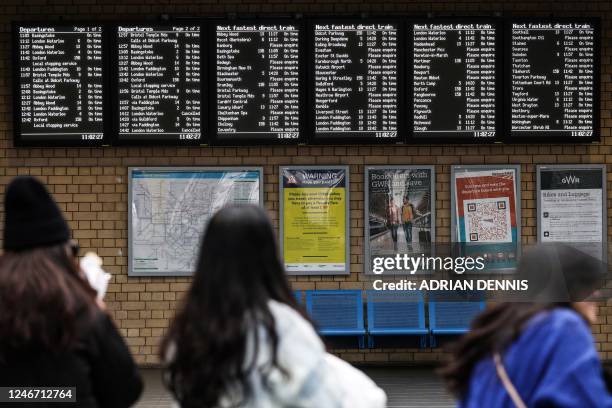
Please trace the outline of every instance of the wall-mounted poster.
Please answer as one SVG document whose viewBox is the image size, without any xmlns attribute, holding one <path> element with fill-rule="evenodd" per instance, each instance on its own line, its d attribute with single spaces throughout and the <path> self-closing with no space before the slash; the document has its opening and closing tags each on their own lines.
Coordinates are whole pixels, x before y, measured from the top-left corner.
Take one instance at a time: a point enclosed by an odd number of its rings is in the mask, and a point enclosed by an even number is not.
<svg viewBox="0 0 612 408">
<path fill-rule="evenodd" d="M 563 165 L 545 166 L 537 166 L 538 242 L 562 242 L 577 247 L 593 256 L 605 261 L 607 257 L 606 243 L 607 239 L 606 218 L 606 165 Z"/>
<path fill-rule="evenodd" d="M 347 166 L 287 166 L 280 168 L 280 220 L 281 254 L 285 268 L 288 274 L 298 275 L 349 274 L 349 175 Z"/>
<path fill-rule="evenodd" d="M 144 167 L 128 169 L 129 184 L 128 189 L 129 216 L 128 231 L 129 248 L 128 263 L 128 275 L 133 276 L 178 276 L 191 275 L 194 269 L 201 236 L 210 217 L 223 206 L 231 204 L 261 204 L 263 200 L 263 190 L 262 186 L 263 170 L 257 167 L 250 168 Z"/>
<path fill-rule="evenodd" d="M 452 242 L 458 243 L 463 256 L 482 257 L 485 261 L 485 272 L 511 271 L 515 268 L 520 251 L 520 165 L 507 165 L 505 166 L 453 166 L 451 172 L 451 226 Z"/>
<path fill-rule="evenodd" d="M 435 172 L 433 166 L 370 166 L 365 169 L 365 219 L 364 223 L 365 273 L 374 273 L 373 265 L 375 259 L 394 257 L 398 254 L 411 256 L 432 255 L 432 244 L 435 240 Z M 384 273 L 410 273 L 414 271 L 385 269 Z"/>
</svg>

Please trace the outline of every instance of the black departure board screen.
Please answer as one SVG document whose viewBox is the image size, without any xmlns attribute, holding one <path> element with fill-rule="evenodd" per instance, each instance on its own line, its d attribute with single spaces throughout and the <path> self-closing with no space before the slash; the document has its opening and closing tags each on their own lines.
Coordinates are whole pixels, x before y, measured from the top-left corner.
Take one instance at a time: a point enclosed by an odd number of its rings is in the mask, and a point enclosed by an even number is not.
<svg viewBox="0 0 612 408">
<path fill-rule="evenodd" d="M 203 133 L 203 81 L 201 55 L 201 41 L 202 31 L 199 24 L 169 24 L 160 25 L 124 25 L 120 24 L 115 27 L 116 71 L 116 122 L 118 143 L 132 144 L 155 143 L 164 144 L 200 144 Z"/>
<path fill-rule="evenodd" d="M 310 23 L 309 29 L 310 63 L 309 77 L 311 141 L 319 143 L 393 143 L 402 140 L 400 121 L 402 113 L 402 75 L 400 71 L 402 55 L 402 25 L 395 21 L 340 21 L 318 20 Z"/>
<path fill-rule="evenodd" d="M 597 20 L 540 20 L 508 20 L 506 36 L 506 90 L 507 107 L 506 120 L 510 138 L 514 141 L 527 142 L 589 142 L 599 139 L 599 24 Z"/>
<path fill-rule="evenodd" d="M 301 108 L 304 103 L 302 86 L 304 68 L 302 58 L 303 30 L 301 24 L 285 21 L 260 21 L 254 22 L 227 21 L 214 24 L 211 29 L 211 37 L 214 41 L 210 60 L 214 63 L 214 72 L 211 76 L 211 89 L 216 89 L 211 94 L 211 111 L 214 116 L 211 123 L 215 131 L 211 132 L 213 143 L 229 145 L 256 143 L 263 144 L 289 144 L 303 141 L 303 117 Z"/>
<path fill-rule="evenodd" d="M 491 20 L 436 20 L 412 21 L 408 28 L 409 42 L 408 72 L 410 85 L 408 95 L 409 128 L 414 139 L 423 142 L 443 142 L 448 141 L 481 143 L 498 140 L 501 136 L 503 115 L 501 94 L 503 87 L 501 77 L 501 24 Z"/>
<path fill-rule="evenodd" d="M 73 25 L 15 24 L 13 28 L 13 45 L 15 66 L 14 73 L 14 115 L 15 145 L 34 146 L 82 146 L 101 145 L 105 143 L 105 81 L 106 73 L 104 67 L 104 27 L 100 25 L 77 24 Z"/>
</svg>

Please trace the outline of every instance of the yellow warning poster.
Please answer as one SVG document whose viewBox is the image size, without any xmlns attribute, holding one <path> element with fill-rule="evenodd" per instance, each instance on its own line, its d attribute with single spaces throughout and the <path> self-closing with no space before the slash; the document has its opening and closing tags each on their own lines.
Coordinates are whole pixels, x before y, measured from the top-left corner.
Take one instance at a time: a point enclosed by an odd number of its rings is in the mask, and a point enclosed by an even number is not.
<svg viewBox="0 0 612 408">
<path fill-rule="evenodd" d="M 338 274 L 349 273 L 347 254 L 348 244 L 347 229 L 348 225 L 347 200 L 348 173 L 346 167 L 330 168 L 305 168 L 283 167 L 281 171 L 281 205 L 282 209 L 281 230 L 283 259 L 287 274 Z"/>
</svg>

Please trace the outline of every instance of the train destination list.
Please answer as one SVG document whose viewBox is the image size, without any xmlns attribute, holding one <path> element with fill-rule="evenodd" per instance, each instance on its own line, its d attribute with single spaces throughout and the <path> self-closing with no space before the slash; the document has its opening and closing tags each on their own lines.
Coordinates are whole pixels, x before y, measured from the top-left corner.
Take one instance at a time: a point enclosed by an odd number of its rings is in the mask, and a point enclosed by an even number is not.
<svg viewBox="0 0 612 408">
<path fill-rule="evenodd" d="M 121 26 L 117 26 L 118 75 L 118 113 L 119 139 L 127 141 L 199 141 L 202 135 L 201 102 L 202 95 L 201 56 L 200 42 L 201 30 L 200 25 L 132 26 Z"/>
<path fill-rule="evenodd" d="M 400 98 L 399 81 L 399 24 L 393 23 L 316 23 L 313 28 L 314 70 L 313 74 L 314 124 L 314 139 L 324 139 L 328 138 L 360 140 L 374 138 L 397 139 L 399 128 L 399 102 Z"/>
<path fill-rule="evenodd" d="M 69 142 L 77 144 L 94 144 L 98 141 L 102 141 L 104 136 L 103 53 L 103 28 L 99 26 L 39 26 L 18 26 L 18 77 L 20 118 L 20 137 L 22 141 L 43 142 Z"/>
<path fill-rule="evenodd" d="M 557 23 L 515 22 L 511 26 L 510 71 L 510 132 L 512 137 L 546 137 L 563 136 L 573 138 L 588 138 L 594 136 L 596 103 L 595 102 L 595 27 L 589 23 Z"/>
<path fill-rule="evenodd" d="M 299 138 L 302 118 L 300 116 L 300 27 L 296 24 L 277 23 L 229 24 L 217 24 L 215 32 L 216 63 L 216 132 L 218 140 L 227 141 L 239 139 L 264 141 L 283 140 L 295 140 Z"/>
<path fill-rule="evenodd" d="M 412 27 L 412 93 L 412 128 L 415 138 L 469 139 L 482 138 L 496 138 L 498 125 L 497 104 L 498 99 L 496 66 L 497 62 L 497 29 L 493 23 L 414 23 Z"/>
</svg>

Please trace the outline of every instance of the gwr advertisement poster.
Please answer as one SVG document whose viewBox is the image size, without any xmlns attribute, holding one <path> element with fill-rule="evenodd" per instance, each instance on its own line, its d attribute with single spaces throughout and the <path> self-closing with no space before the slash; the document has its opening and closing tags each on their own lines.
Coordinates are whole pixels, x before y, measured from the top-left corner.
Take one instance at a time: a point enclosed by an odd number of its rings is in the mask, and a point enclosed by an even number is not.
<svg viewBox="0 0 612 408">
<path fill-rule="evenodd" d="M 346 167 L 334 168 L 302 168 L 282 167 L 281 172 L 281 225 L 282 253 L 284 265 L 288 274 L 349 274 L 348 249 L 348 171 Z"/>
<path fill-rule="evenodd" d="M 461 247 L 466 256 L 484 257 L 487 271 L 511 268 L 516 266 L 518 251 L 517 200 L 517 171 L 512 168 L 501 168 L 499 169 L 461 169 L 454 172 L 455 220 L 456 242 L 462 243 Z"/>
<path fill-rule="evenodd" d="M 587 168 L 579 166 L 573 167 L 538 167 L 540 184 L 538 216 L 539 226 L 539 242 L 564 242 L 576 246 L 592 255 L 602 260 L 604 236 L 604 199 L 605 195 L 603 177 L 605 170 L 603 166 Z"/>
<path fill-rule="evenodd" d="M 366 273 L 372 273 L 374 258 L 391 257 L 406 254 L 410 256 L 431 255 L 431 245 L 435 219 L 434 210 L 435 202 L 434 193 L 432 187 L 435 185 L 433 167 L 374 167 L 366 169 L 366 241 Z M 386 270 L 386 272 L 396 273 L 400 270 Z"/>
</svg>

